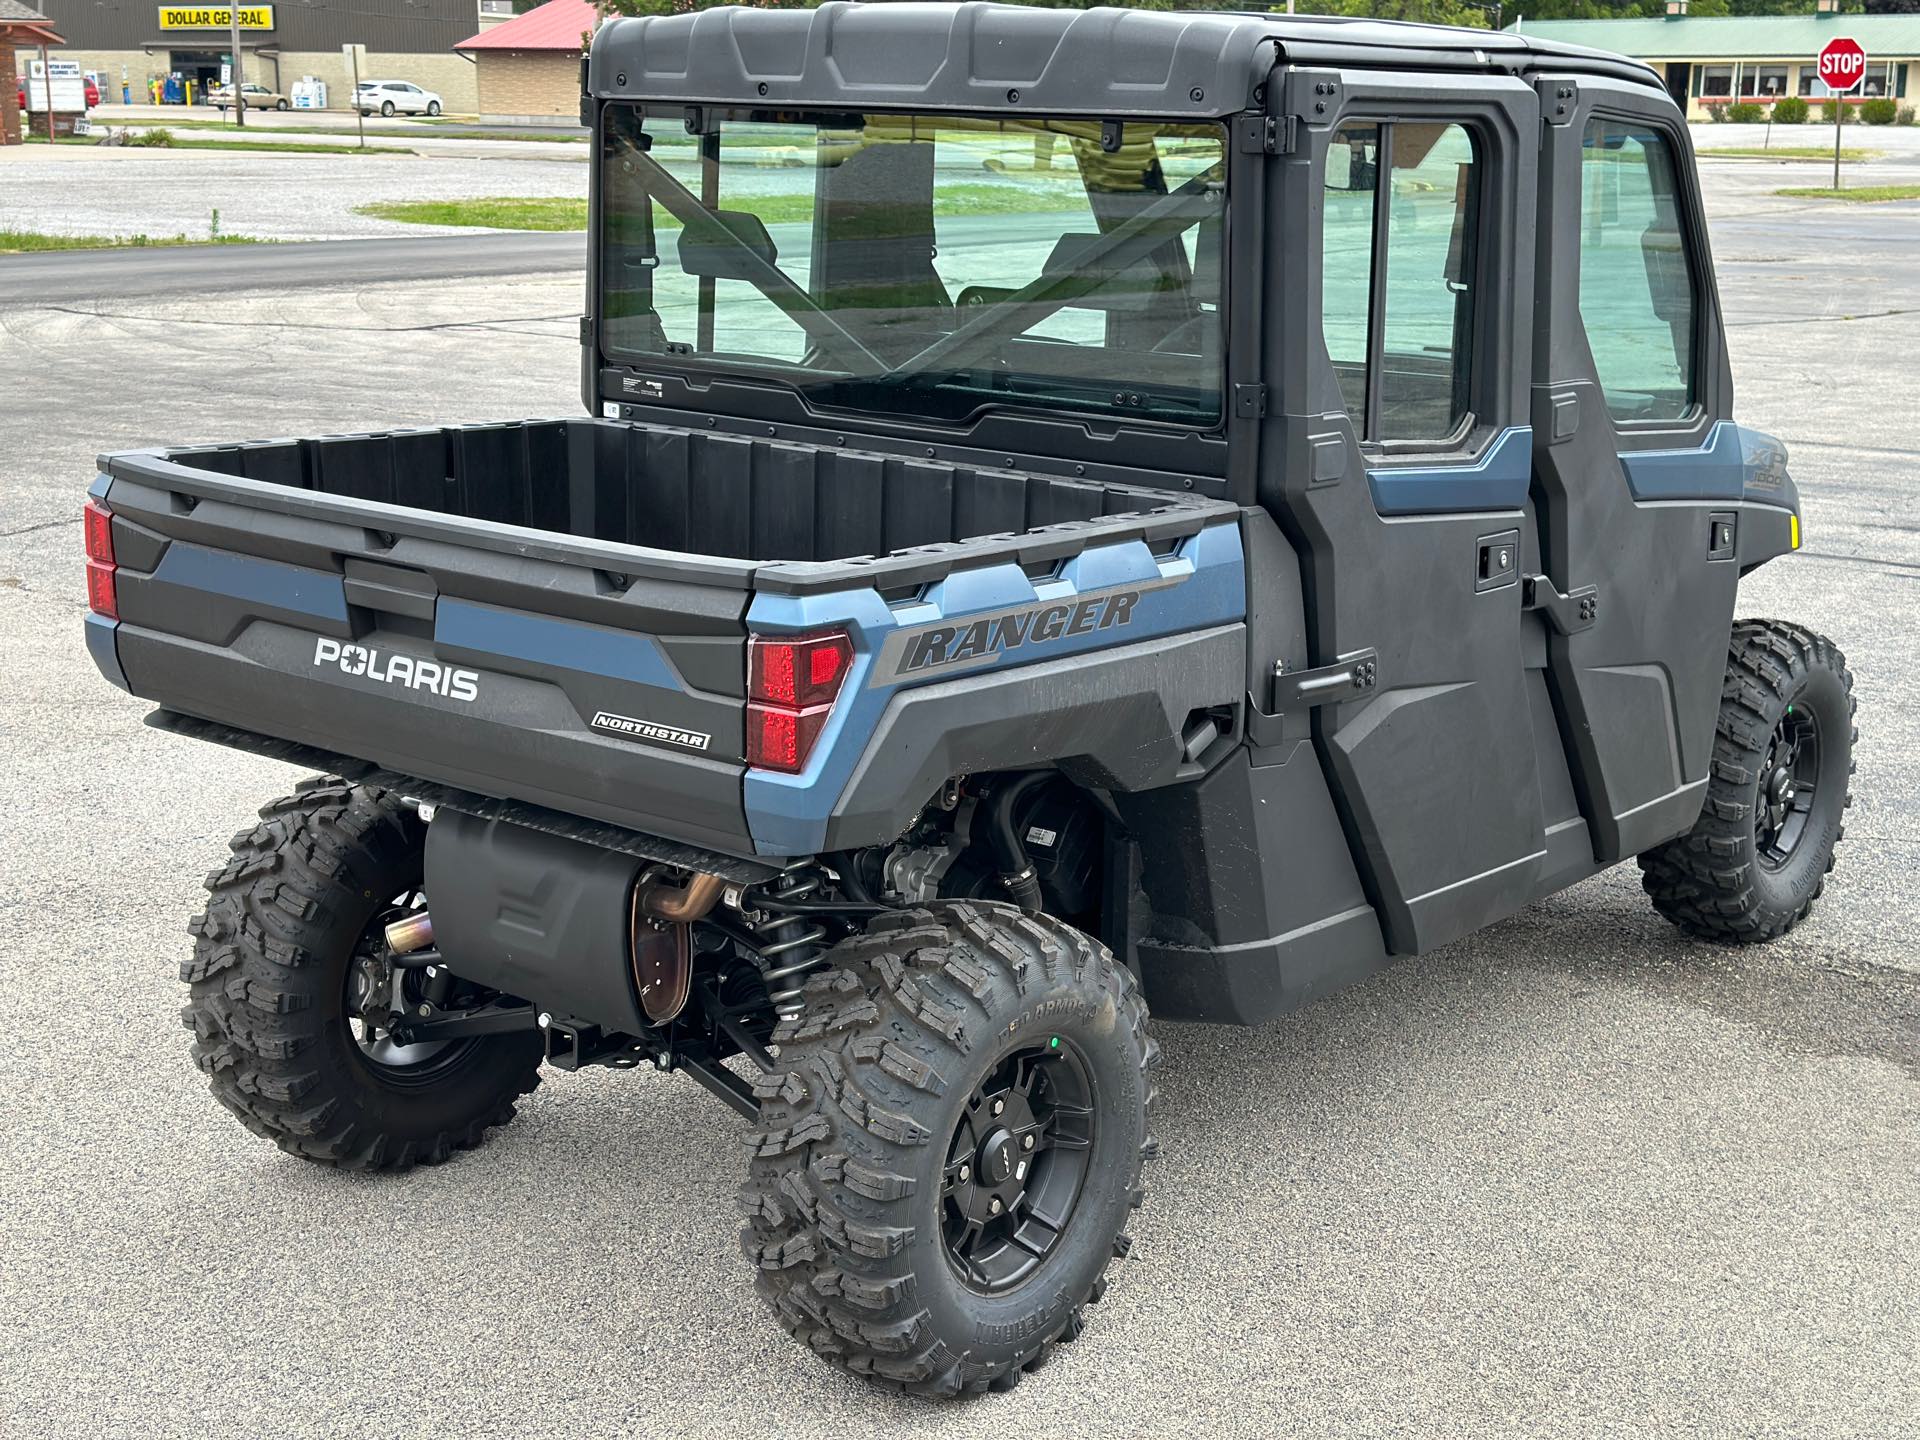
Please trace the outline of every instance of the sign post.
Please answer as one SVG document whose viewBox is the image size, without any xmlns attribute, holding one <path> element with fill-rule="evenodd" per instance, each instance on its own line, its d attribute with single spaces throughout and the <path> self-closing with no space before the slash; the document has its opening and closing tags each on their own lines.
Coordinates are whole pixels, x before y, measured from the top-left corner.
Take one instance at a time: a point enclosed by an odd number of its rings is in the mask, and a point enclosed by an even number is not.
<svg viewBox="0 0 1920 1440">
<path fill-rule="evenodd" d="M 356 113 L 359 135 L 359 148 L 365 149 L 365 137 L 364 132 L 365 114 L 359 102 L 360 66 L 366 48 L 363 44 L 350 43 L 342 45 L 342 50 L 351 70 L 353 89 L 350 101 Z"/>
<path fill-rule="evenodd" d="M 1867 66 L 1867 56 L 1863 47 L 1850 37 L 1835 37 L 1820 51 L 1817 61 L 1817 75 L 1830 92 L 1835 124 L 1833 190 L 1840 190 L 1842 96 L 1852 91 L 1863 82 Z"/>
<path fill-rule="evenodd" d="M 238 3 L 232 3 L 228 9 L 230 28 L 231 63 L 228 99 L 232 103 L 237 126 L 244 129 L 246 123 L 241 42 L 241 9 Z"/>
</svg>

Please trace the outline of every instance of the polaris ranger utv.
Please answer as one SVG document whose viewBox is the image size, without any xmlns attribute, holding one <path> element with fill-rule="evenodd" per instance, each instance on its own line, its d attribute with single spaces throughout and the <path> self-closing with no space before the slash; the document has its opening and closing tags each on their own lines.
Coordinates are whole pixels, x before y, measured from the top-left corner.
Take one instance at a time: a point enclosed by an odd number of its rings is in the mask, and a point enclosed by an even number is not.
<svg viewBox="0 0 1920 1440">
<path fill-rule="evenodd" d="M 1330 19 L 905 4 L 721 10 L 608 23 L 583 70 L 582 116 L 594 133 L 582 417 L 108 455 L 87 507 L 90 650 L 109 680 L 157 703 L 153 726 L 324 771 L 238 836 L 193 932 L 185 1016 L 215 1095 L 253 1131 L 314 1162 L 397 1171 L 479 1143 L 550 1064 L 680 1070 L 748 1118 L 744 1248 L 779 1323 L 847 1370 L 930 1395 L 1008 1387 L 1080 1331 L 1141 1196 L 1156 1048 L 1146 1017 L 1256 1024 L 1635 856 L 1656 909 L 1693 935 L 1738 944 L 1778 937 L 1809 913 L 1842 832 L 1854 738 L 1849 673 L 1832 643 L 1791 622 L 1733 620 L 1739 577 L 1800 544 L 1799 502 L 1779 444 L 1733 422 L 1726 347 L 1686 125 L 1643 65 L 1512 35 Z"/>
</svg>

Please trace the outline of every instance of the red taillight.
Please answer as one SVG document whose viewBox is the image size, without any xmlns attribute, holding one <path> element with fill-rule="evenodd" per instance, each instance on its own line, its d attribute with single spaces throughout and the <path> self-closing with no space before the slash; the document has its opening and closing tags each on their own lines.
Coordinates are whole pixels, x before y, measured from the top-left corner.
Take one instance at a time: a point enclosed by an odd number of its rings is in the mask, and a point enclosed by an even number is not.
<svg viewBox="0 0 1920 1440">
<path fill-rule="evenodd" d="M 752 766 L 796 774 L 804 768 L 849 670 L 853 653 L 850 638 L 843 631 L 801 636 L 756 636 L 749 641 L 747 759 Z"/>
<path fill-rule="evenodd" d="M 113 547 L 110 512 L 96 500 L 88 499 L 83 510 L 88 602 L 92 611 L 108 618 L 118 619 L 114 577 L 116 569 Z"/>
<path fill-rule="evenodd" d="M 851 640 L 843 631 L 803 636 L 755 636 L 749 644 L 748 698 L 769 704 L 801 709 L 820 704 L 831 704 L 836 697 L 852 656 Z"/>
</svg>

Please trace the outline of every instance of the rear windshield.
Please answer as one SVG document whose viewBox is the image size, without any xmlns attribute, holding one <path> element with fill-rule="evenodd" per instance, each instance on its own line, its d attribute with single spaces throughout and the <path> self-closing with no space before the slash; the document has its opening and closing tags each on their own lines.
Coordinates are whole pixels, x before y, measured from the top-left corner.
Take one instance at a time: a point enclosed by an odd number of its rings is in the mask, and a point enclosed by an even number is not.
<svg viewBox="0 0 1920 1440">
<path fill-rule="evenodd" d="M 1219 125 L 1051 120 L 1040 118 L 709 112 L 707 134 L 689 135 L 682 110 L 663 116 L 622 105 L 607 109 L 600 159 L 601 338 L 611 360 L 708 362 L 776 377 L 817 407 L 889 412 L 959 423 L 989 409 L 1038 408 L 1209 426 L 1221 417 L 1225 139 Z"/>
</svg>

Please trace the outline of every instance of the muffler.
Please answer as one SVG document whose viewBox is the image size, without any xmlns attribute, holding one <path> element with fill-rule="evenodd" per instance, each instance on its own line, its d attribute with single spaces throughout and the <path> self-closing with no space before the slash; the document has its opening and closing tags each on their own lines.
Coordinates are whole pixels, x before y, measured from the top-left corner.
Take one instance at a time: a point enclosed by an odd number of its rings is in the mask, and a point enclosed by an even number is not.
<svg viewBox="0 0 1920 1440">
<path fill-rule="evenodd" d="M 608 1033 L 636 1034 L 672 1018 L 686 1005 L 691 983 L 691 923 L 710 912 L 725 889 L 719 876 L 696 875 L 685 885 L 639 880 L 647 860 L 497 820 L 486 820 L 443 808 L 427 831 L 425 885 L 432 910 L 394 923 L 401 944 L 435 944 L 450 969 L 463 979 L 527 1000 L 555 1018 L 588 1023 Z"/>
</svg>

